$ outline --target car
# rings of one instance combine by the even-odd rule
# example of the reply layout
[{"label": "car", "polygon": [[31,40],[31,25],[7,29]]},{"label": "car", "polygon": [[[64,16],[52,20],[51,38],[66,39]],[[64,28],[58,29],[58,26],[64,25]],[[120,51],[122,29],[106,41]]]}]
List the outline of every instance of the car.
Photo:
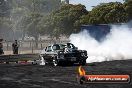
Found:
[{"label": "car", "polygon": [[86,63],[86,59],[88,58],[87,51],[85,50],[80,50],[71,43],[66,43],[68,44],[53,44],[48,46],[44,49],[42,51],[40,55],[42,63],[44,64],[42,65],[53,64],[54,66],[65,65],[70,64],[79,63],[79,65],[85,65]]}]

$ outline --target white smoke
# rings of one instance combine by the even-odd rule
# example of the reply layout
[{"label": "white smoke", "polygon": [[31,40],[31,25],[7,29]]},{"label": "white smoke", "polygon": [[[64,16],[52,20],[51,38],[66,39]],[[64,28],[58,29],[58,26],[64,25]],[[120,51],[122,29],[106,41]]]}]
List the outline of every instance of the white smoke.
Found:
[{"label": "white smoke", "polygon": [[104,42],[99,42],[90,36],[88,32],[85,30],[77,34],[72,34],[70,37],[70,42],[72,43],[80,49],[87,50],[87,51],[89,58],[87,59],[87,63],[96,62],[108,61],[115,60],[119,60],[132,59],[132,30],[126,26],[120,26],[116,27],[118,26],[113,26],[110,33],[109,33],[103,41]]}]

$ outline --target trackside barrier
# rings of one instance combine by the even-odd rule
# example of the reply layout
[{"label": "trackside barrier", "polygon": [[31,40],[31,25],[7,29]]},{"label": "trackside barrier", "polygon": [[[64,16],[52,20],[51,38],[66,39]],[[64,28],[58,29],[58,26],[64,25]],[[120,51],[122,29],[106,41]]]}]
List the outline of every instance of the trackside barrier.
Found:
[{"label": "trackside barrier", "polygon": [[0,60],[1,64],[3,62],[15,62],[22,61],[35,60],[39,59],[39,54],[20,54],[16,55],[0,55]]}]

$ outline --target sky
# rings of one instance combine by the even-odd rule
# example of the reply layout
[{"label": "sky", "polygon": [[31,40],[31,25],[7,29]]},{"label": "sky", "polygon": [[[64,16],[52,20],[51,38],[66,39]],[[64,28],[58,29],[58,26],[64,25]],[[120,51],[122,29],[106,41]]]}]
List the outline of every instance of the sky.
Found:
[{"label": "sky", "polygon": [[96,6],[100,4],[98,3],[104,3],[113,2],[117,2],[115,1],[119,2],[123,2],[122,3],[125,1],[121,0],[70,0],[70,4],[82,4],[86,6],[86,9],[90,11],[90,9],[91,11],[93,7],[91,6]]}]

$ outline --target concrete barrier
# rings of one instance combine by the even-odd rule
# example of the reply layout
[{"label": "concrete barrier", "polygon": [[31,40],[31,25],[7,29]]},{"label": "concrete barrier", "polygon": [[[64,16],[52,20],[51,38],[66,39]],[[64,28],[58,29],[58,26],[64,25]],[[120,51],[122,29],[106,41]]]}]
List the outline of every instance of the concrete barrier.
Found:
[{"label": "concrete barrier", "polygon": [[0,55],[0,61],[1,63],[6,62],[7,63],[12,62],[25,61],[31,60],[35,60],[39,59],[39,54],[19,54],[15,55]]}]

